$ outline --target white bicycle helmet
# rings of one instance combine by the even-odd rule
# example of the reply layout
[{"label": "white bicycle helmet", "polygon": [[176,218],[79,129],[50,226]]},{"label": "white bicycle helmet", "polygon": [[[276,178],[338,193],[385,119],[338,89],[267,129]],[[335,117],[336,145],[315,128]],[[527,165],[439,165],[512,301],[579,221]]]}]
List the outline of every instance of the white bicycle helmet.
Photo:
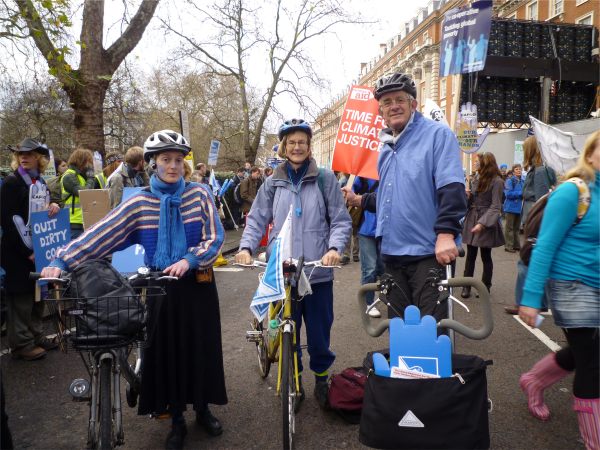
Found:
[{"label": "white bicycle helmet", "polygon": [[152,135],[148,137],[144,144],[144,158],[147,163],[158,153],[169,150],[180,151],[185,156],[190,152],[191,148],[186,138],[181,134],[171,130],[163,130],[152,133]]}]

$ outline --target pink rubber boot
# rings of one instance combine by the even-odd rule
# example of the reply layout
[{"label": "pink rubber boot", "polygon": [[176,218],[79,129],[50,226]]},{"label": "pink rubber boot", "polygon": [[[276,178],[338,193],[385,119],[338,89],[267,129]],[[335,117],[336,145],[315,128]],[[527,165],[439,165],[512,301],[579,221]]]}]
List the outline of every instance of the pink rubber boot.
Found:
[{"label": "pink rubber boot", "polygon": [[600,399],[585,399],[574,397],[573,409],[576,411],[578,419],[579,429],[587,450],[600,450]]},{"label": "pink rubber boot", "polygon": [[535,364],[530,371],[521,375],[519,382],[521,388],[527,397],[528,401],[528,408],[531,414],[540,420],[544,421],[548,420],[550,416],[550,412],[547,406],[544,402],[543,393],[545,389],[570,374],[571,372],[563,369],[556,363],[555,353],[550,353]]}]

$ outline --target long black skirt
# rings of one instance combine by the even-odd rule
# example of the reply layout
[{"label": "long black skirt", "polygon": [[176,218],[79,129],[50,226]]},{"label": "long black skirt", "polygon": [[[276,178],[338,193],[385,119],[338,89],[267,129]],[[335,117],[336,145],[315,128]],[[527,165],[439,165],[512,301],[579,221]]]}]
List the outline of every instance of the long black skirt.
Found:
[{"label": "long black skirt", "polygon": [[215,281],[198,283],[194,276],[188,276],[178,281],[169,283],[166,288],[167,295],[148,299],[148,340],[143,354],[142,383],[138,414],[163,413],[171,411],[185,411],[186,405],[192,404],[195,411],[201,411],[208,403],[221,405],[227,403],[223,364],[219,302]]}]

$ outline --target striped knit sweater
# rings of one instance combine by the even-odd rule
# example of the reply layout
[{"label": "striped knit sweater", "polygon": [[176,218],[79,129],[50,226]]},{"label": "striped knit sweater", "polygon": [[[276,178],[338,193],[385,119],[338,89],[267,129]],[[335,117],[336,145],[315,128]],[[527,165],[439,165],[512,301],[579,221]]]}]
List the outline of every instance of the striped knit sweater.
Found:
[{"label": "striped knit sweater", "polygon": [[[160,211],[160,198],[149,191],[144,190],[136,194],[116,208],[79,237],[57,252],[57,257],[50,265],[65,270],[71,270],[81,263],[87,260],[107,257],[116,251],[122,250],[134,244],[140,244],[145,248],[145,264],[151,267],[156,249]],[[224,230],[221,223],[211,194],[203,185],[196,183],[187,183],[182,195],[181,212],[185,230],[185,236],[173,236],[174,239],[186,239],[188,252],[184,257],[190,265],[190,269],[205,268],[212,266],[220,251],[224,240]]]}]

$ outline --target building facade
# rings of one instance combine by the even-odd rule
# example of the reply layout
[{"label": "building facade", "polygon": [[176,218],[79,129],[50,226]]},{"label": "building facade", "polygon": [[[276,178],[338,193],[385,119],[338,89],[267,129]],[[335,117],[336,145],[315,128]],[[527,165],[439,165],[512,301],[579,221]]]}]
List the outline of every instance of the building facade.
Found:
[{"label": "building facade", "polygon": [[[444,111],[449,123],[454,124],[460,90],[461,77],[456,75],[440,78],[439,74],[441,31],[445,13],[451,9],[467,5],[471,2],[464,0],[431,0],[426,7],[420,8],[415,17],[401,25],[394,36],[386,43],[380,45],[379,55],[369,62],[361,64],[359,76],[352,84],[371,86],[383,75],[398,71],[411,75],[416,83],[419,108],[423,108],[424,100],[428,98],[437,103]],[[493,17],[497,18],[540,21],[586,25],[600,26],[600,0],[493,0]],[[347,92],[335,98],[327,107],[323,109],[315,121],[315,134],[313,142],[313,154],[319,165],[330,167],[339,123],[346,100]],[[600,106],[596,99],[596,109]]]}]

